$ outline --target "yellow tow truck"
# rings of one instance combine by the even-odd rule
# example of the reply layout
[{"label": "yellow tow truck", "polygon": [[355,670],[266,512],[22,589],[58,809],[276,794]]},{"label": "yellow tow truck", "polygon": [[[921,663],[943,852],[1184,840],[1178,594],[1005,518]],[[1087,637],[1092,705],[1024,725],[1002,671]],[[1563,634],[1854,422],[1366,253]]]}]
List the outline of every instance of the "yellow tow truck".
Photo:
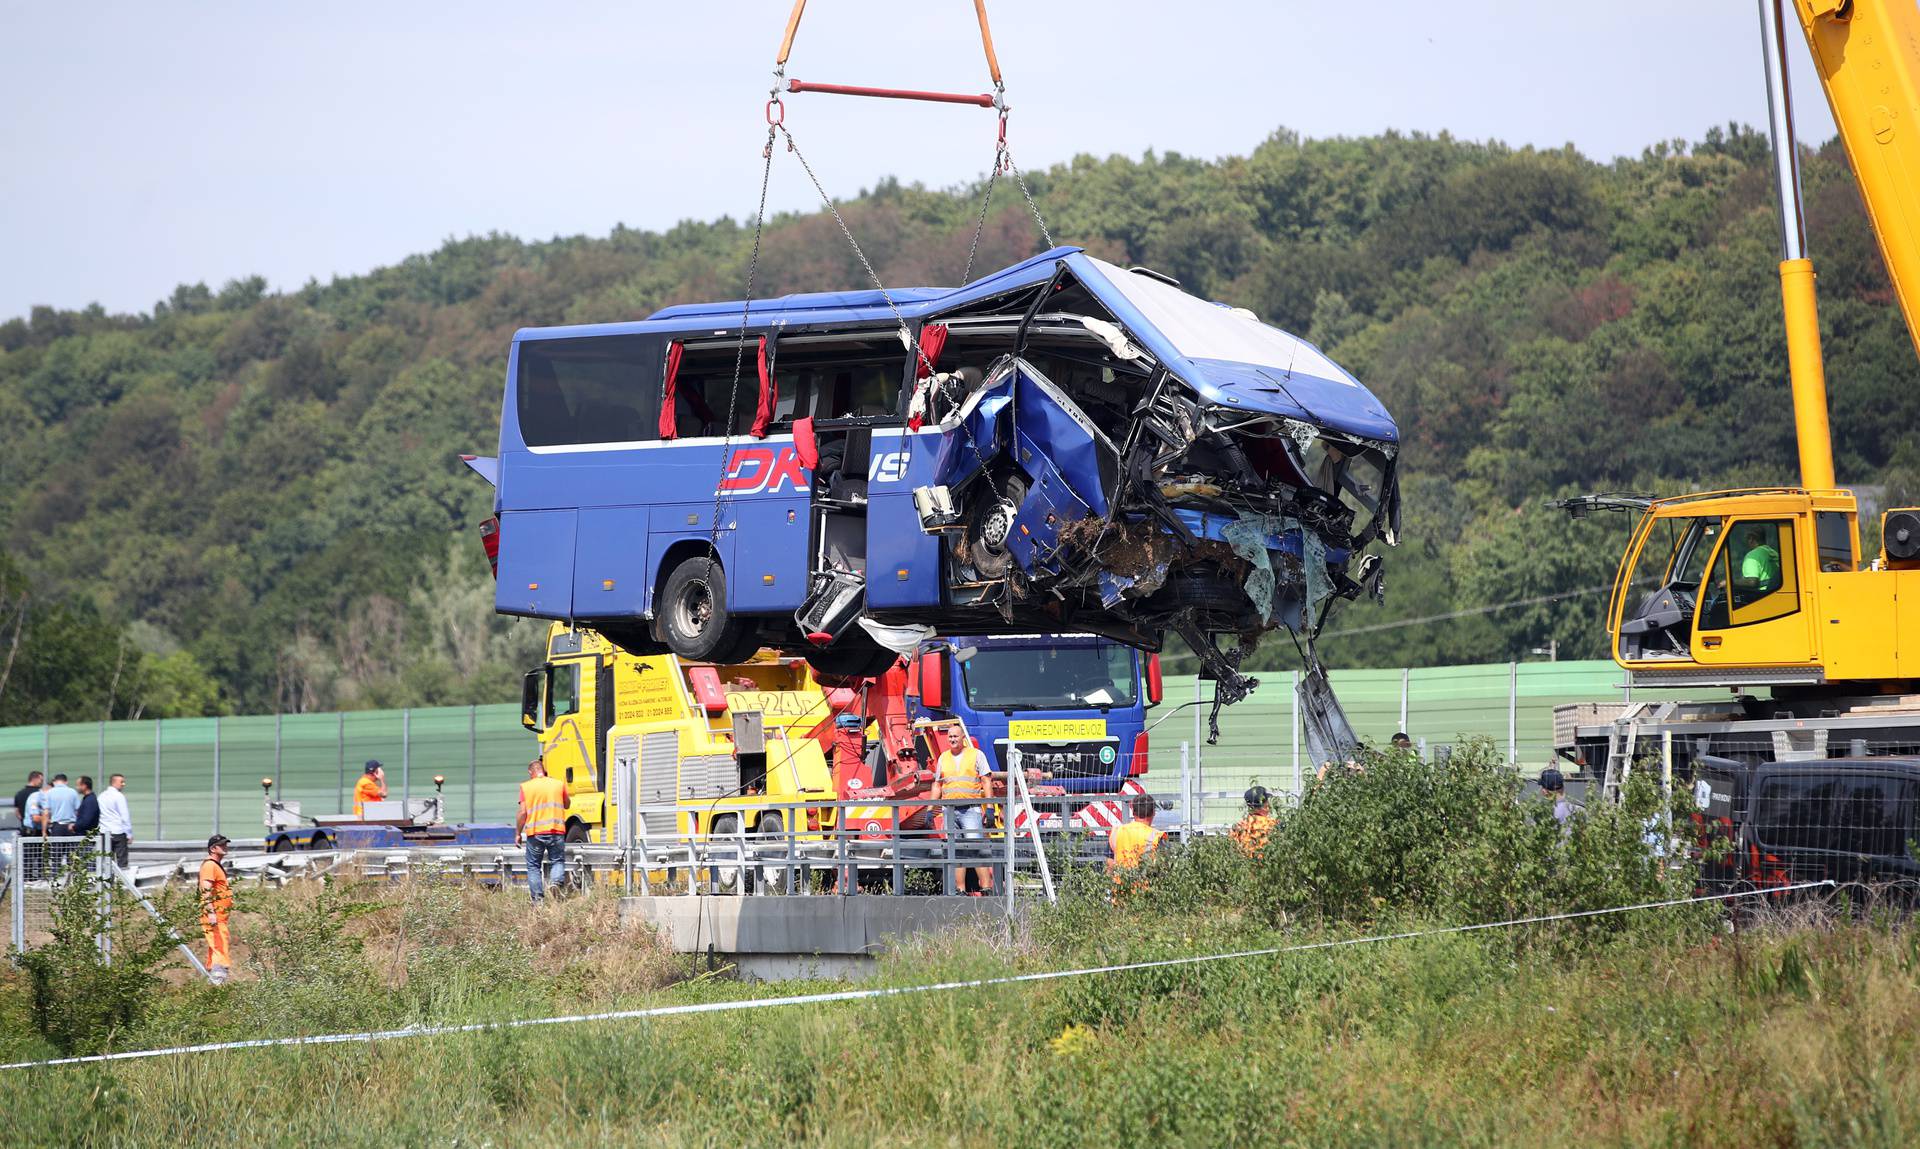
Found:
[{"label": "yellow tow truck", "polygon": [[[548,632],[545,661],[523,678],[522,722],[537,735],[549,773],[569,786],[568,841],[611,841],[616,801],[608,771],[619,754],[635,764],[640,802],[647,807],[678,806],[677,812],[651,814],[642,820],[649,834],[785,833],[788,814],[773,803],[831,801],[835,792],[826,754],[833,718],[829,698],[802,660],[765,652],[741,664],[725,666],[684,662],[674,655],[633,655],[594,631],[555,623]],[[807,808],[798,833],[831,829],[836,813],[830,808]]]}]

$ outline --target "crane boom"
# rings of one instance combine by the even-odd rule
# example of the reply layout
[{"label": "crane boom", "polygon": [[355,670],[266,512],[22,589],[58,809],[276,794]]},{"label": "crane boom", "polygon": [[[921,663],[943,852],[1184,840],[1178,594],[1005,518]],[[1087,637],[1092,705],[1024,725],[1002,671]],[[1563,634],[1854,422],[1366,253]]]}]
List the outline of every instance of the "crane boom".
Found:
[{"label": "crane boom", "polygon": [[1920,148],[1920,8],[1911,0],[1791,0],[1807,41],[1916,352],[1920,354],[1920,298]]}]

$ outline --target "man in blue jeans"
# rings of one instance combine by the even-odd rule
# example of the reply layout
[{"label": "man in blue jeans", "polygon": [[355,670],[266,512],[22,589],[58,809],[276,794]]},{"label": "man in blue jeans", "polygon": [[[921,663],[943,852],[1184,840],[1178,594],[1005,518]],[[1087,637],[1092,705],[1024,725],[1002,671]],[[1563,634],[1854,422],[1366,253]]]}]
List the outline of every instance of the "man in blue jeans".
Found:
[{"label": "man in blue jeans", "polygon": [[548,883],[558,886],[565,878],[564,844],[569,796],[563,782],[548,776],[542,759],[536,758],[528,766],[528,781],[521,783],[516,828],[516,844],[524,843],[528,886],[532,902],[537,904],[542,900]]}]

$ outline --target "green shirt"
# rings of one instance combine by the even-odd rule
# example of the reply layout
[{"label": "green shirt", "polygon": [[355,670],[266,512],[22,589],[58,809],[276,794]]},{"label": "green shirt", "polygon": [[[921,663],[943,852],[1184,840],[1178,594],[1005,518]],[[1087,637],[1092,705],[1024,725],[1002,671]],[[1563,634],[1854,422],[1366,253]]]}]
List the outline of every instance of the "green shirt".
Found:
[{"label": "green shirt", "polygon": [[1781,569],[1779,555],[1773,547],[1763,544],[1750,549],[1744,556],[1741,569],[1742,577],[1767,587],[1775,587],[1780,583]]}]

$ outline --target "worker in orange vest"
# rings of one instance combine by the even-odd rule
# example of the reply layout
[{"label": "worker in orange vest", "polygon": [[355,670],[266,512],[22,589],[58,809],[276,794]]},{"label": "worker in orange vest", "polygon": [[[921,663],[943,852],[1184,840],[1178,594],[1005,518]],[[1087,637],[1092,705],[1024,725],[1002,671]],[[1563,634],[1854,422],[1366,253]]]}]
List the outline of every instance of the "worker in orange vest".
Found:
[{"label": "worker in orange vest", "polygon": [[365,807],[368,802],[385,800],[388,795],[383,766],[378,760],[368,760],[365,764],[363,775],[356,782],[354,792],[354,813],[357,818],[365,818]]},{"label": "worker in orange vest", "polygon": [[[943,748],[936,762],[936,776],[931,797],[935,800],[977,800],[983,802],[989,797],[989,779],[993,773],[979,749],[968,740],[963,726],[955,723],[939,726],[939,734]],[[945,826],[948,837],[965,842],[985,842],[984,805],[964,805],[945,808]],[[991,886],[991,866],[971,867],[977,888],[972,895],[981,897]],[[965,872],[960,877],[964,884]]]},{"label": "worker in orange vest", "polygon": [[208,949],[208,969],[210,982],[216,985],[225,984],[230,974],[230,940],[228,923],[233,901],[228,878],[223,862],[230,840],[223,835],[215,834],[208,839],[206,859],[199,865],[198,888],[203,933]]},{"label": "worker in orange vest", "polygon": [[565,851],[566,814],[570,798],[564,782],[548,776],[543,759],[535,758],[528,765],[528,779],[519,786],[519,808],[516,825],[516,844],[524,843],[528,886],[532,902],[538,904],[543,898],[547,883],[557,887],[565,880]]},{"label": "worker in orange vest", "polygon": [[1275,819],[1270,812],[1270,794],[1264,787],[1256,784],[1247,790],[1244,796],[1247,813],[1230,831],[1231,838],[1246,856],[1255,857],[1265,845],[1275,824]]},{"label": "worker in orange vest", "polygon": [[[1108,863],[1108,868],[1117,885],[1123,883],[1127,872],[1138,870],[1156,850],[1166,833],[1155,828],[1152,823],[1157,810],[1157,802],[1148,794],[1139,794],[1134,797],[1131,808],[1133,819],[1113,832],[1110,838],[1111,857]],[[1136,881],[1131,884],[1135,890],[1144,888],[1144,883]]]}]

